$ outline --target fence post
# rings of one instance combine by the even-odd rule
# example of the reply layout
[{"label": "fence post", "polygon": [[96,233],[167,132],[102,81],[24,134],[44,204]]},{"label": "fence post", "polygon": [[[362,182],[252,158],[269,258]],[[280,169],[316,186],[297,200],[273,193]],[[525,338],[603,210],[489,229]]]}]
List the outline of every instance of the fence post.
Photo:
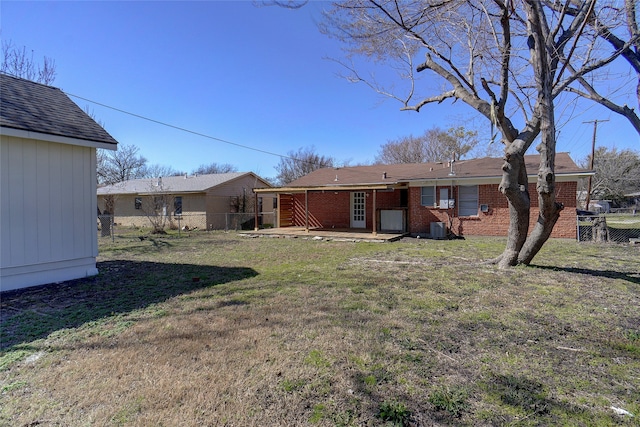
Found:
[{"label": "fence post", "polygon": [[580,225],[580,216],[578,215],[576,215],[576,230],[577,234],[576,234],[578,243],[579,242],[581,242]]}]

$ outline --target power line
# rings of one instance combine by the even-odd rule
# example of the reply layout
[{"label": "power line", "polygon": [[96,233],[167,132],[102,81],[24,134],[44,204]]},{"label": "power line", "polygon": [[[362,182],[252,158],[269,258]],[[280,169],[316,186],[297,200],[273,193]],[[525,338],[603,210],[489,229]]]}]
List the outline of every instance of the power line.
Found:
[{"label": "power line", "polygon": [[288,159],[296,161],[301,161],[308,164],[311,164],[322,167],[323,165],[288,156],[252,147],[215,137],[178,126],[157,120],[108,105],[77,95],[63,91],[66,95],[80,99],[112,110],[138,118],[154,123],[181,131],[205,138],[246,149],[278,157],[284,159]]}]

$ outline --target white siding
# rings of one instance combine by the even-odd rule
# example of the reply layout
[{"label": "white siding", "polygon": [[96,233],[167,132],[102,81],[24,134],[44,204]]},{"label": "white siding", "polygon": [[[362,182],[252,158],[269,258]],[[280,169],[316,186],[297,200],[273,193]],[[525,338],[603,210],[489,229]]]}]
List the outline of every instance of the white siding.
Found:
[{"label": "white siding", "polygon": [[46,142],[2,135],[0,141],[0,199],[0,234],[1,238],[0,255],[0,288],[5,290],[82,277],[97,273],[94,260],[97,253],[95,159],[95,148]]}]

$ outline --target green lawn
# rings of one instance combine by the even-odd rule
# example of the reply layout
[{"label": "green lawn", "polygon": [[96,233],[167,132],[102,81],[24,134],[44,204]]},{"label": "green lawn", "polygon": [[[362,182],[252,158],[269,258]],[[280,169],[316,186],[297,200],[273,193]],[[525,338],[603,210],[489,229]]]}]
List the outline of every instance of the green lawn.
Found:
[{"label": "green lawn", "polygon": [[[0,342],[0,425],[100,426],[246,426],[511,425],[518,426],[563,425],[586,426],[640,425],[640,248],[627,245],[603,245],[562,240],[549,241],[534,261],[535,266],[500,270],[481,262],[501,253],[505,239],[479,238],[449,241],[407,239],[392,243],[348,242],[246,237],[233,233],[203,232],[144,239],[133,236],[100,241],[99,276],[2,296]],[[636,415],[617,414],[616,408]]]}]

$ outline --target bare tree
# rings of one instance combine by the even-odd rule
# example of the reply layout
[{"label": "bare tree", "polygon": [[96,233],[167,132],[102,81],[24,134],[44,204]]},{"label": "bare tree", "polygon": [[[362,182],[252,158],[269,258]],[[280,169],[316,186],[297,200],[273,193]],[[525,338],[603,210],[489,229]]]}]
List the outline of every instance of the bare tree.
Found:
[{"label": "bare tree", "polygon": [[288,152],[286,157],[281,157],[279,164],[275,166],[277,173],[276,178],[281,185],[285,185],[317,169],[334,166],[335,160],[330,157],[320,155],[315,152],[315,147],[310,147],[306,148],[299,148],[298,151],[292,151]]},{"label": "bare tree", "polygon": [[[633,109],[615,103],[606,91],[629,85],[629,80],[619,82],[604,74],[616,58],[623,57],[640,77],[640,37],[635,0],[616,1],[612,0],[559,1],[531,0],[466,0],[401,2],[389,0],[351,0],[337,3],[326,14],[321,30],[344,42],[347,55],[341,63],[349,70],[351,81],[365,83],[378,92],[401,102],[403,110],[416,111],[447,100],[459,100],[471,107],[487,119],[504,144],[503,174],[499,189],[507,198],[510,210],[510,223],[506,248],[495,261],[502,267],[518,264],[529,264],[549,237],[563,207],[555,197],[556,106],[580,100],[596,102],[624,116],[640,134],[640,119]],[[400,69],[404,92],[379,85],[374,77],[362,75],[350,59],[354,56],[366,56],[374,61],[387,63],[395,70]],[[529,233],[530,200],[524,154],[538,137],[540,158],[537,187],[539,214],[533,230]],[[442,85],[424,84],[420,76],[424,71],[439,79]]]},{"label": "bare tree", "polygon": [[149,221],[152,227],[152,234],[166,234],[165,229],[171,222],[171,214],[175,211],[174,196],[170,194],[170,189],[163,184],[161,176],[159,177],[150,184],[148,191],[149,195],[145,196],[141,198],[141,209]]},{"label": "bare tree", "polygon": [[86,105],[84,111],[87,115],[91,118],[99,125],[103,128],[105,128],[105,124],[101,119],[97,118],[97,115],[96,115],[94,110],[88,105]]},{"label": "bare tree", "polygon": [[[618,150],[615,148],[600,147],[595,151],[593,163],[595,174],[592,180],[592,198],[602,200],[612,200],[618,202],[624,199],[624,195],[640,191],[640,153],[632,150]],[[590,164],[590,155],[582,163],[585,168]]]},{"label": "bare tree", "polygon": [[170,166],[155,164],[145,165],[140,172],[140,177],[145,178],[154,178],[172,176],[178,176],[185,175],[185,172],[179,171],[174,169]]},{"label": "bare tree", "polygon": [[97,174],[99,183],[108,185],[133,179],[144,178],[147,174],[147,159],[141,155],[138,154],[139,148],[133,145],[126,145],[124,146],[119,146],[117,151],[110,151],[99,149],[97,151]]},{"label": "bare tree", "polygon": [[458,160],[471,151],[477,144],[477,132],[466,130],[462,127],[452,128],[447,131],[435,127],[426,131],[422,136],[416,137],[410,135],[382,145],[378,154],[375,159],[376,163],[388,164],[407,163],[417,163]]},{"label": "bare tree", "polygon": [[14,44],[12,40],[2,40],[1,49],[1,54],[2,61],[0,65],[0,72],[44,84],[49,85],[55,80],[56,72],[56,66],[54,60],[45,56],[41,64],[34,61],[34,52],[28,53],[26,47],[19,48]]},{"label": "bare tree", "polygon": [[207,165],[203,164],[198,167],[198,168],[193,170],[191,173],[200,175],[209,174],[219,174],[224,173],[237,172],[237,167],[227,163],[223,164],[219,164],[214,162]]}]

